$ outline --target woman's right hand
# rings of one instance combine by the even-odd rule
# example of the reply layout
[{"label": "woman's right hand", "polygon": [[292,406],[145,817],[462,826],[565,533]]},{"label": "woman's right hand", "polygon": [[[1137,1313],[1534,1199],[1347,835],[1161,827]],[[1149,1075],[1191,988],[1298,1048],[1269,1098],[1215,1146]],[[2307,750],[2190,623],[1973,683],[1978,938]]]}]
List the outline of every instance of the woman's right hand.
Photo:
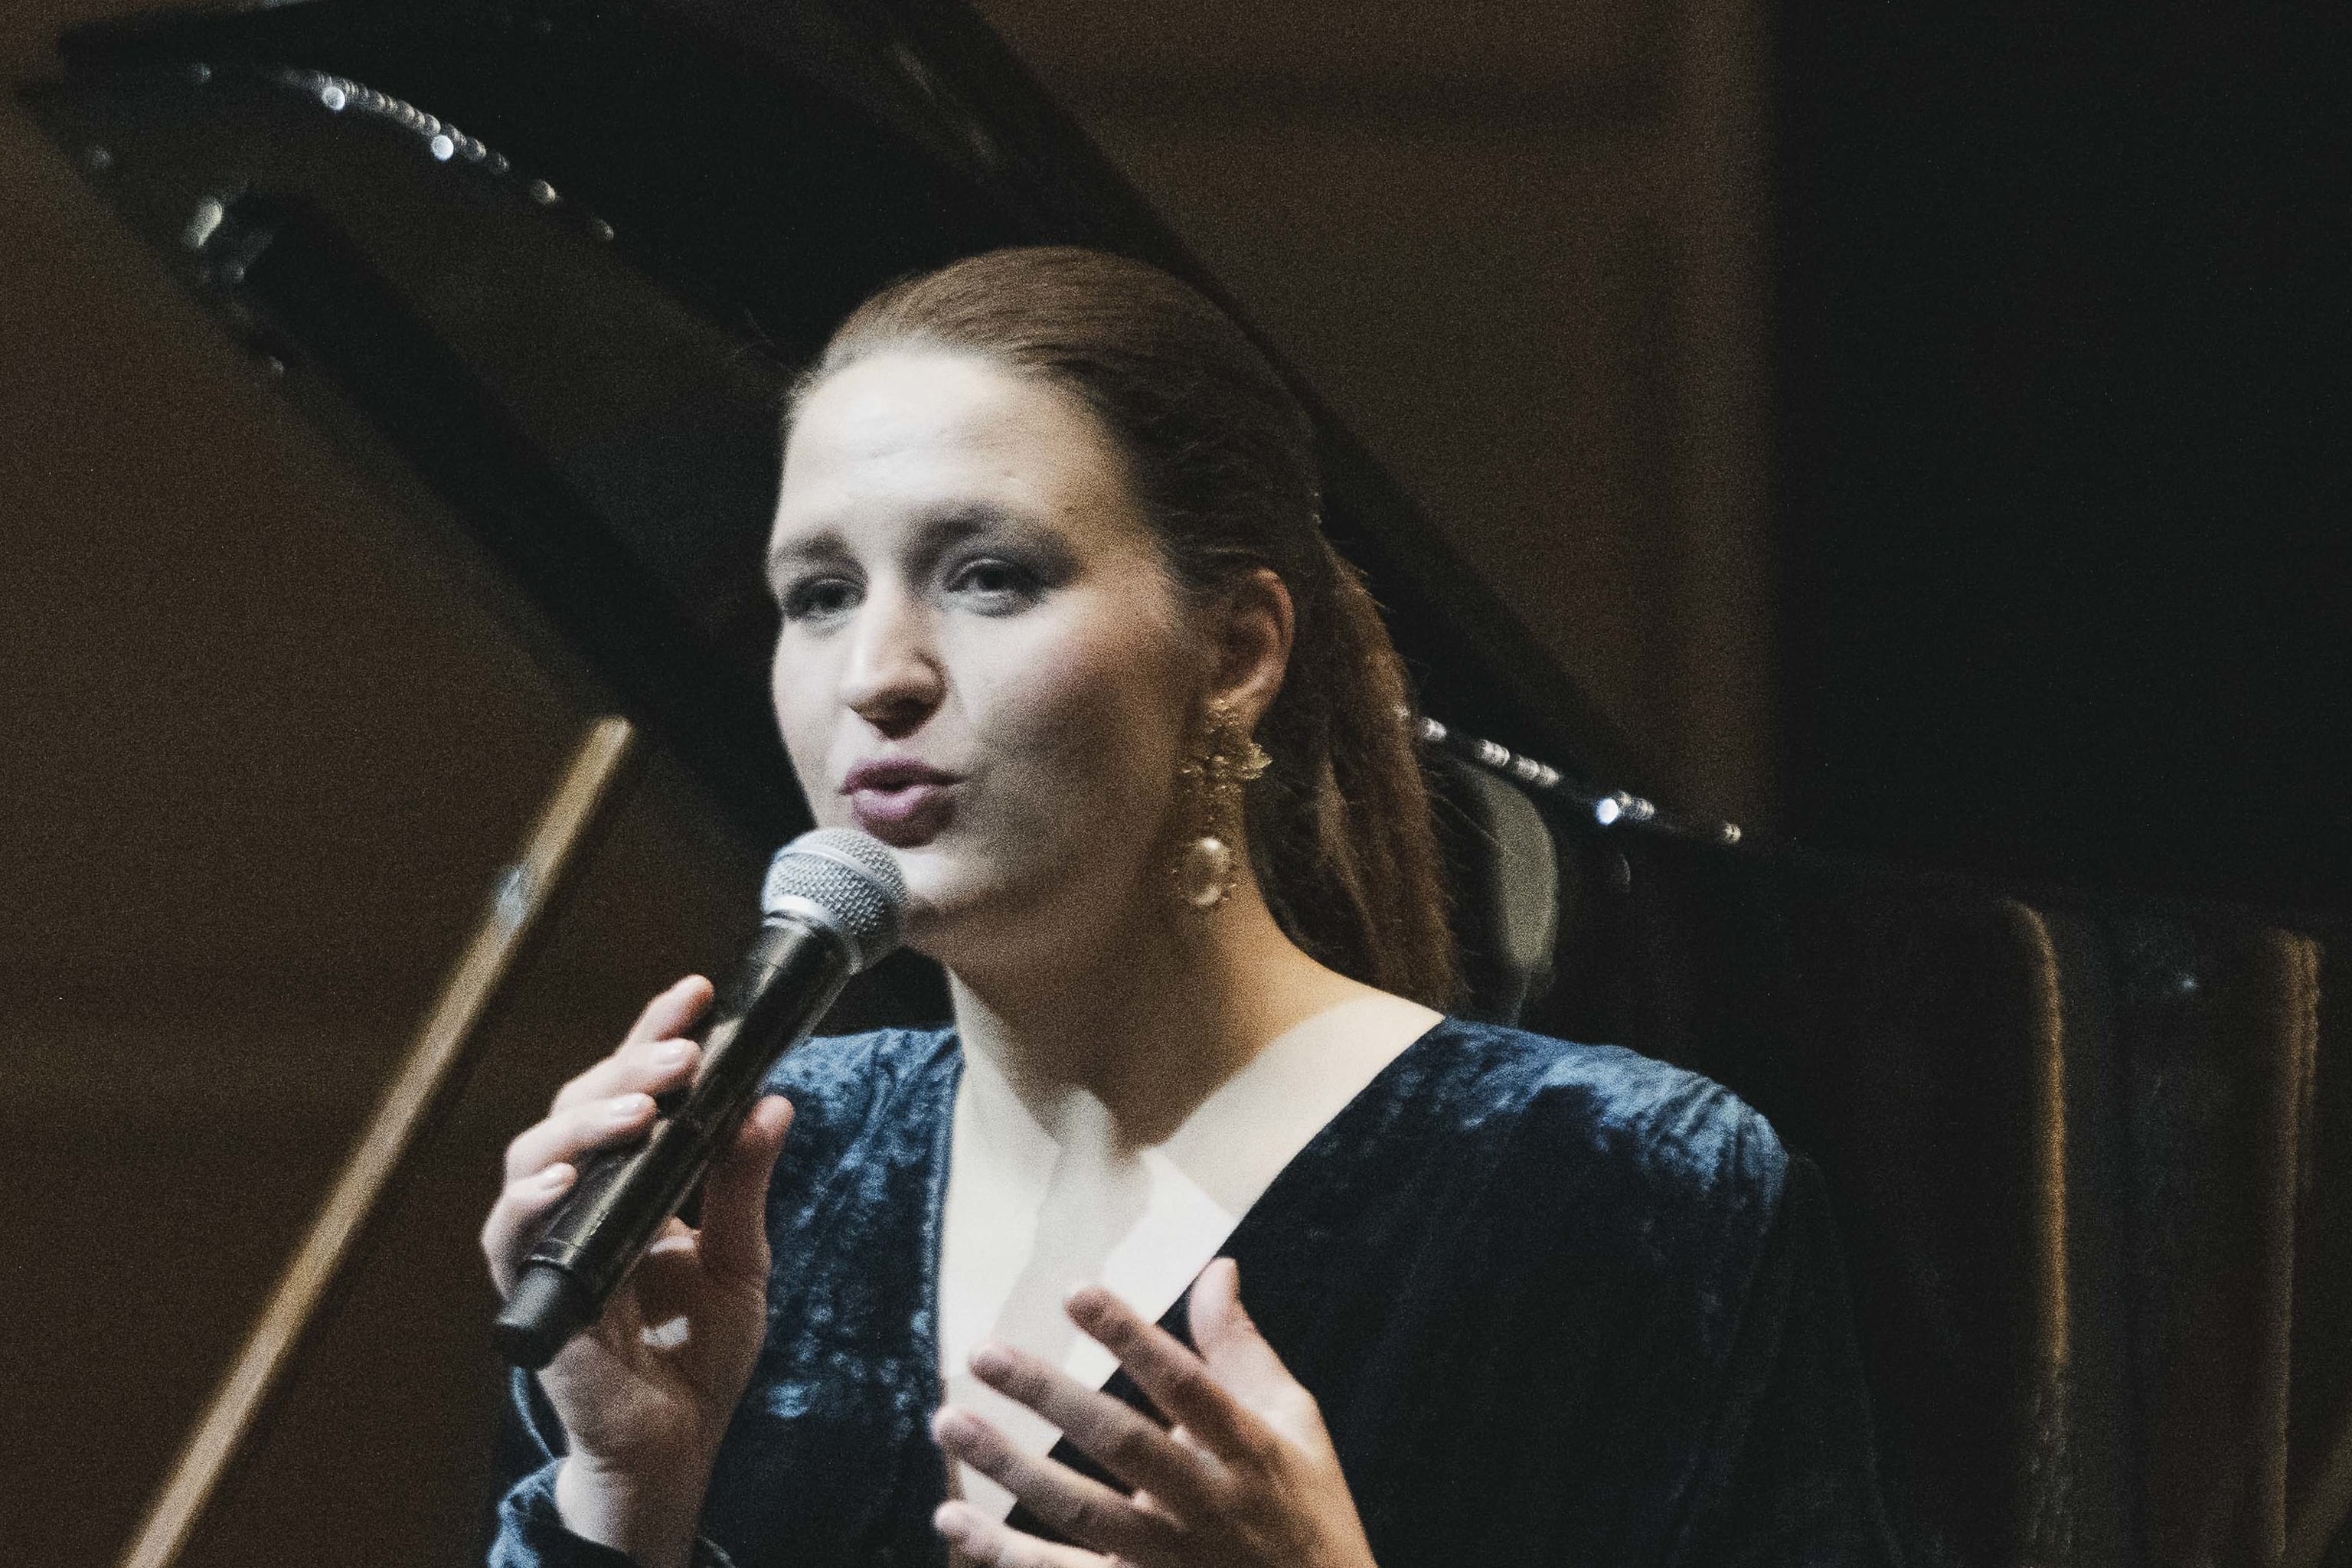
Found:
[{"label": "woman's right hand", "polygon": [[[557,1505],[567,1529],[629,1554],[651,1568],[686,1564],[716,1449],[751,1373],[764,1331],[770,1253],[763,1215],[769,1177],[792,1117],[789,1103],[772,1095],[757,1103],[705,1180],[698,1231],[673,1217],[593,1326],[573,1338],[538,1376],[565,1430],[568,1450],[557,1479]],[[699,1047],[679,1036],[710,1003],[709,981],[691,975],[653,999],[617,1050],[564,1085],[546,1118],[517,1137],[507,1149],[504,1188],[484,1224],[480,1241],[499,1294],[508,1294],[530,1247],[589,1155],[643,1136],[655,1119],[654,1096],[691,1081]]]}]

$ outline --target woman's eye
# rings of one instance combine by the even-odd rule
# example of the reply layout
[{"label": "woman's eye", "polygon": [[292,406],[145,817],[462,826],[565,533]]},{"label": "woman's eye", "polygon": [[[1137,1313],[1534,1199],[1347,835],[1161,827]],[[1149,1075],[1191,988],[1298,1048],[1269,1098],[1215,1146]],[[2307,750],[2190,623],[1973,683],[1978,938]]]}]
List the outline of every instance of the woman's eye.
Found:
[{"label": "woman's eye", "polygon": [[989,609],[1014,609],[1034,598],[1040,584],[1036,574],[1026,568],[1001,558],[984,557],[964,563],[952,572],[947,584],[951,593],[977,598]]},{"label": "woman's eye", "polygon": [[801,620],[822,617],[840,613],[854,607],[859,597],[858,584],[846,578],[829,576],[804,580],[791,586],[782,596],[782,608],[787,620]]}]

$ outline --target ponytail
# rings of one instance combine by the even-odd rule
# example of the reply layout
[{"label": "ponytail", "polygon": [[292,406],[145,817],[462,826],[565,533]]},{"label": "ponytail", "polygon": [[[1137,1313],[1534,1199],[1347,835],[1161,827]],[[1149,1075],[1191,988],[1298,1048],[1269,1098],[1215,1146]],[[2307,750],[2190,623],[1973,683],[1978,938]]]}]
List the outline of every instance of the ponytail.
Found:
[{"label": "ponytail", "polygon": [[1328,584],[1312,636],[1302,622],[1286,682],[1260,728],[1275,763],[1254,787],[1247,821],[1254,868],[1275,916],[1303,948],[1354,978],[1443,1010],[1453,1003],[1458,981],[1443,872],[1419,752],[1408,718],[1409,692],[1403,668],[1360,574],[1320,540]]}]

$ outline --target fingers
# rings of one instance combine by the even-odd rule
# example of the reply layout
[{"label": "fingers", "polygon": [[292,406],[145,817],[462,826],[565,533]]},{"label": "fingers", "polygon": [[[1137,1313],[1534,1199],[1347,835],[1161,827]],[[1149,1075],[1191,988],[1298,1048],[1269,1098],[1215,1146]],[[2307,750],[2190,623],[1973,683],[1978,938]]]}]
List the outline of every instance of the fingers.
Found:
[{"label": "fingers", "polygon": [[1088,1551],[1045,1542],[992,1520],[962,1502],[952,1501],[941,1505],[934,1516],[934,1526],[969,1561],[984,1568],[1110,1568],[1104,1557]]},{"label": "fingers", "polygon": [[690,1082],[700,1047],[691,1040],[667,1037],[627,1042],[565,1084],[554,1099],[551,1112],[559,1112],[580,1104],[627,1092],[658,1094]]},{"label": "fingers", "polygon": [[1239,1295],[1237,1267],[1231,1258],[1213,1259],[1190,1290],[1190,1316],[1192,1336],[1215,1379],[1249,1408],[1263,1408],[1280,1394],[1296,1386],[1296,1382],[1243,1307]]},{"label": "fingers", "polygon": [[690,1081],[700,1050],[692,1041],[669,1038],[698,1017],[712,997],[709,981],[689,975],[651,999],[616,1050],[566,1084],[555,1098],[550,1115],[509,1143],[504,1161],[505,1185],[485,1221],[480,1239],[494,1283],[503,1294],[510,1289],[522,1238],[534,1234],[558,1199],[576,1181],[578,1162],[597,1149],[625,1142],[643,1132],[656,1113],[652,1097]]},{"label": "fingers", "polygon": [[744,1119],[733,1141],[706,1177],[701,1210],[700,1250],[704,1267],[714,1278],[732,1283],[748,1283],[765,1288],[770,1265],[765,1208],[772,1173],[793,1118],[793,1106],[782,1097],[771,1095],[759,1100]]},{"label": "fingers", "polygon": [[1004,1486],[1055,1533],[1107,1552],[1140,1561],[1160,1561],[1171,1555],[1177,1542],[1169,1520],[1140,1509],[1127,1497],[1055,1461],[1026,1453],[1007,1440],[995,1426],[975,1415],[948,1405],[934,1416],[933,1432],[945,1451]]},{"label": "fingers", "polygon": [[562,1110],[579,1103],[632,1091],[657,1094],[688,1082],[700,1050],[694,1042],[676,1037],[698,1016],[712,998],[710,982],[698,975],[688,975],[651,999],[617,1048],[565,1084],[554,1099],[552,1110]]},{"label": "fingers", "polygon": [[1211,1451],[1227,1461],[1258,1463],[1267,1459],[1275,1441],[1271,1432],[1216,1381],[1202,1359],[1171,1335],[1142,1318],[1113,1293],[1098,1286],[1085,1286],[1071,1294],[1065,1310],[1078,1327],[1108,1349],[1155,1405]]},{"label": "fingers", "polygon": [[971,1371],[988,1385],[1037,1412],[1123,1483],[1150,1492],[1181,1518],[1197,1518],[1213,1508],[1212,1478],[1202,1456],[1178,1444],[1161,1427],[1123,1402],[1081,1384],[1033,1355],[988,1343],[971,1356]]},{"label": "fingers", "polygon": [[528,1179],[509,1184],[486,1219],[480,1239],[492,1279],[501,1297],[510,1293],[516,1271],[515,1264],[528,1237],[535,1235],[549,1213],[577,1179],[576,1167],[561,1163],[538,1172]]},{"label": "fingers", "polygon": [[588,1153],[639,1137],[652,1123],[656,1110],[653,1097],[642,1092],[631,1092],[579,1103],[555,1111],[517,1136],[507,1147],[504,1173],[508,1183],[528,1179],[557,1162],[576,1162]]},{"label": "fingers", "polygon": [[653,998],[624,1037],[623,1047],[674,1037],[694,1021],[711,1000],[714,990],[709,981],[699,975],[688,975]]}]

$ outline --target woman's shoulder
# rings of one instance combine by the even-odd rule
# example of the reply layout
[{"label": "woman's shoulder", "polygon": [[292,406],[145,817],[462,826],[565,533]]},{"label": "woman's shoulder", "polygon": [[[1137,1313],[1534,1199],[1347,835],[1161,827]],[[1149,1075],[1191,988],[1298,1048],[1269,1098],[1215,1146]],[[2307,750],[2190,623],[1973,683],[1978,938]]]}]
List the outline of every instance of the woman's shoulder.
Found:
[{"label": "woman's shoulder", "polygon": [[1703,1075],[1617,1046],[1571,1041],[1510,1026],[1449,1018],[1432,1031],[1425,1069],[1432,1080],[1416,1088],[1495,1146],[1497,1184],[1531,1200],[1547,1190],[1571,1203],[1613,1202],[1643,1213],[1706,1216],[1717,1223],[1760,1227],[1779,1205],[1790,1156],[1766,1119],[1730,1089]]},{"label": "woman's shoulder", "polygon": [[939,1089],[951,1089],[956,1061],[951,1030],[943,1028],[888,1028],[848,1035],[815,1037],[784,1056],[769,1074],[761,1091],[786,1096],[794,1105],[794,1128],[789,1142],[804,1147],[823,1137],[848,1133],[881,1116],[904,1116],[913,1102],[940,1098]]},{"label": "woman's shoulder", "polygon": [[919,1073],[953,1055],[953,1030],[947,1026],[926,1027],[889,1027],[848,1034],[814,1037],[783,1057],[771,1072],[771,1084],[793,1082],[814,1089],[844,1083],[894,1083]]}]

